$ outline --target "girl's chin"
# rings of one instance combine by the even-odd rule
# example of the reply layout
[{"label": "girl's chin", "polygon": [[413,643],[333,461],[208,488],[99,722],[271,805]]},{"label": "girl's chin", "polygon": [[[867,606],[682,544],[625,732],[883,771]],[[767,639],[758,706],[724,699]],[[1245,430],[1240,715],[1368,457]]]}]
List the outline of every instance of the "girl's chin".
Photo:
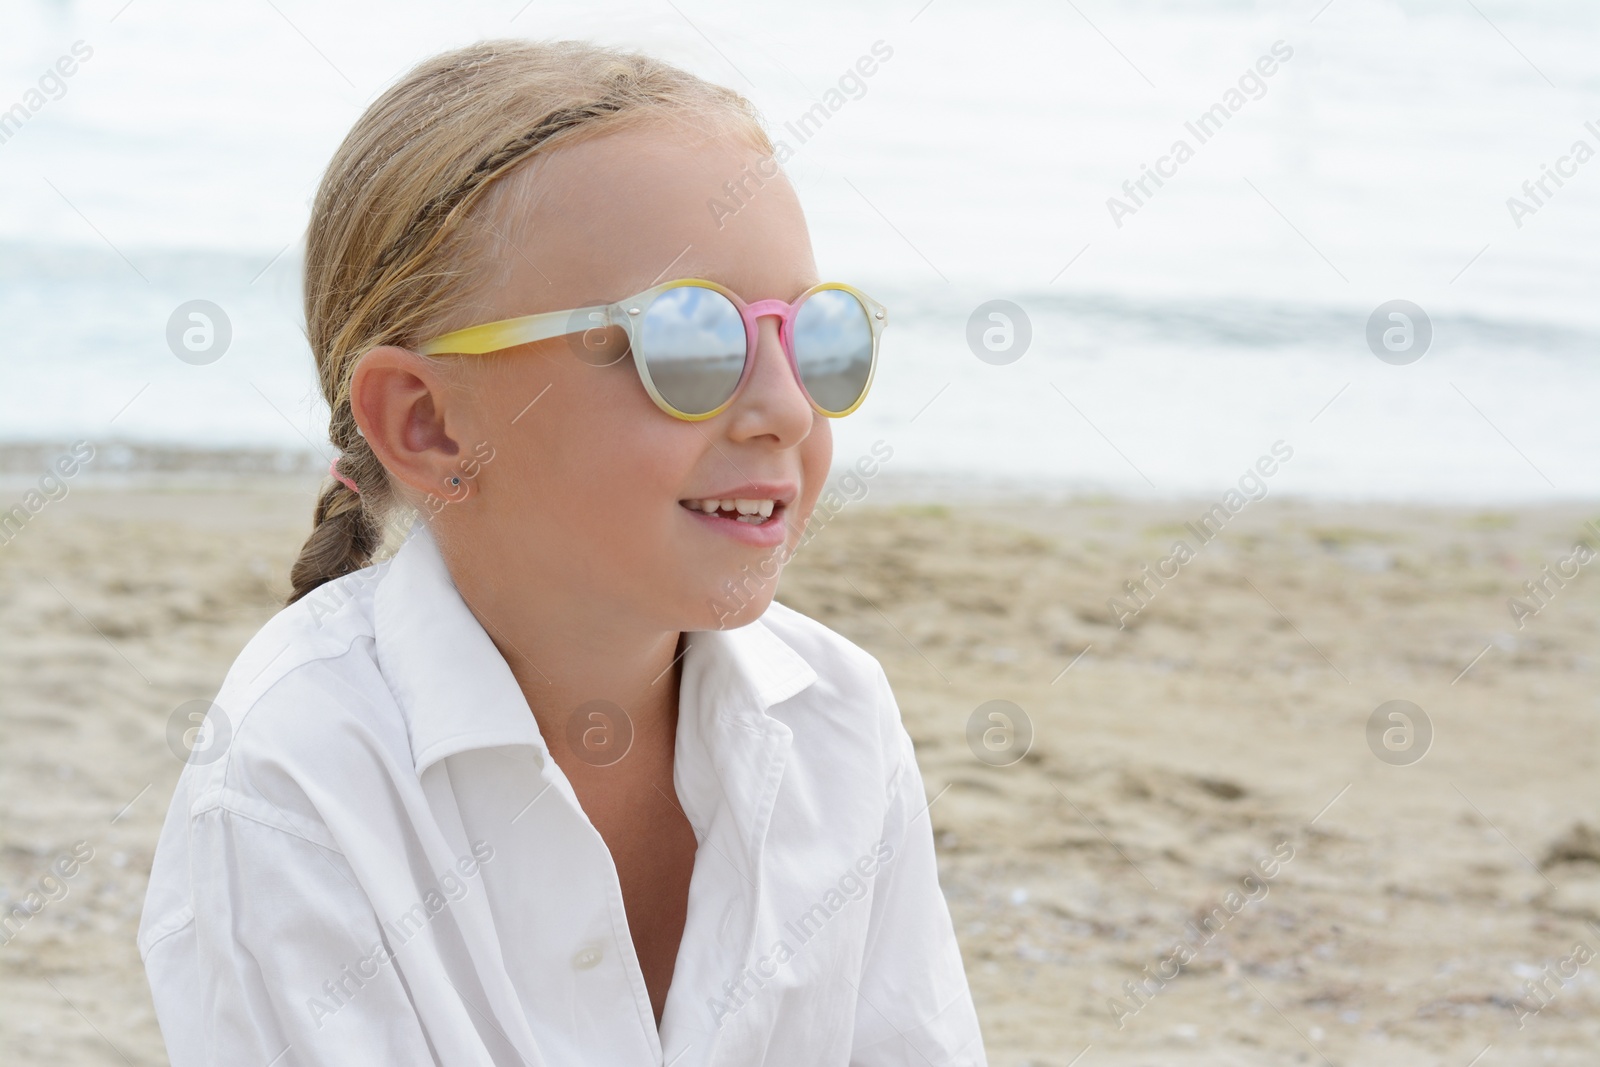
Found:
[{"label": "girl's chin", "polygon": [[698,619],[699,623],[686,629],[731,629],[746,625],[760,617],[771,603],[777,582],[758,582],[752,574],[742,583],[731,579],[711,592],[698,610],[692,612],[691,617]]}]

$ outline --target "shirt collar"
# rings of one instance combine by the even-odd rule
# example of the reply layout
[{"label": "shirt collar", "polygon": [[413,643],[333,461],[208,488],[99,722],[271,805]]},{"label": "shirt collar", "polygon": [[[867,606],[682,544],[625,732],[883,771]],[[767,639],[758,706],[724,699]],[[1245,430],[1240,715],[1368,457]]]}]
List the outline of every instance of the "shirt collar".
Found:
[{"label": "shirt collar", "polygon": [[[378,665],[406,719],[417,775],[441,759],[470,749],[506,745],[530,745],[538,751],[541,769],[551,764],[536,721],[506,661],[457,591],[428,525],[419,519],[374,592],[374,632]],[[687,635],[680,691],[680,737],[685,725],[701,738],[724,734],[726,726],[743,725],[759,734],[788,731],[768,715],[769,708],[800,693],[818,679],[815,669],[759,619],[739,629],[694,631]]]}]

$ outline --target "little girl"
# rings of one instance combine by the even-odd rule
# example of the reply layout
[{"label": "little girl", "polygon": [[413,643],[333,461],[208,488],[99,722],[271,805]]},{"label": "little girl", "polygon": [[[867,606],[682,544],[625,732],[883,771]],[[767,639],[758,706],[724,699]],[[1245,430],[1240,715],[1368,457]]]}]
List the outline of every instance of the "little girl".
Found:
[{"label": "little girl", "polygon": [[138,943],[175,1067],[329,1065],[982,1065],[980,1032],[937,873],[924,784],[886,676],[873,656],[772,599],[777,566],[796,546],[831,465],[830,418],[851,413],[868,392],[887,313],[872,297],[817,274],[803,212],[747,99],[645,56],[578,43],[488,42],[426,61],[370,106],[335,155],[314,202],[304,269],[307,328],[340,453],[293,574],[293,596],[233,664],[181,777],[157,848]]}]

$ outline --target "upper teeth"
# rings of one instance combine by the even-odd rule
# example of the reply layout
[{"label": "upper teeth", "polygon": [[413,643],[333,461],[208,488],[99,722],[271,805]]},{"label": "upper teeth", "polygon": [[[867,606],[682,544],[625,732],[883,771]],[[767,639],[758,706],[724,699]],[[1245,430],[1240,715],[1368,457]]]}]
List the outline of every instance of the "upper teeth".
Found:
[{"label": "upper teeth", "polygon": [[739,515],[770,517],[775,507],[775,501],[771,499],[741,499],[705,499],[688,501],[689,506],[707,513],[714,513],[720,510],[727,511],[737,511]]}]

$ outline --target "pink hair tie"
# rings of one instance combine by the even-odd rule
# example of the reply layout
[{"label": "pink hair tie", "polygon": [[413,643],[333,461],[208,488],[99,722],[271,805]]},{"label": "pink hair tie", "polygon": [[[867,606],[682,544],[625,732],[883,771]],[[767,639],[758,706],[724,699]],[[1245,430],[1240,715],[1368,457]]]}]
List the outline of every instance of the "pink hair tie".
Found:
[{"label": "pink hair tie", "polygon": [[332,477],[347,487],[354,493],[359,495],[360,491],[355,482],[347,476],[343,475],[337,468],[338,459],[336,458],[329,464],[329,472]]}]

